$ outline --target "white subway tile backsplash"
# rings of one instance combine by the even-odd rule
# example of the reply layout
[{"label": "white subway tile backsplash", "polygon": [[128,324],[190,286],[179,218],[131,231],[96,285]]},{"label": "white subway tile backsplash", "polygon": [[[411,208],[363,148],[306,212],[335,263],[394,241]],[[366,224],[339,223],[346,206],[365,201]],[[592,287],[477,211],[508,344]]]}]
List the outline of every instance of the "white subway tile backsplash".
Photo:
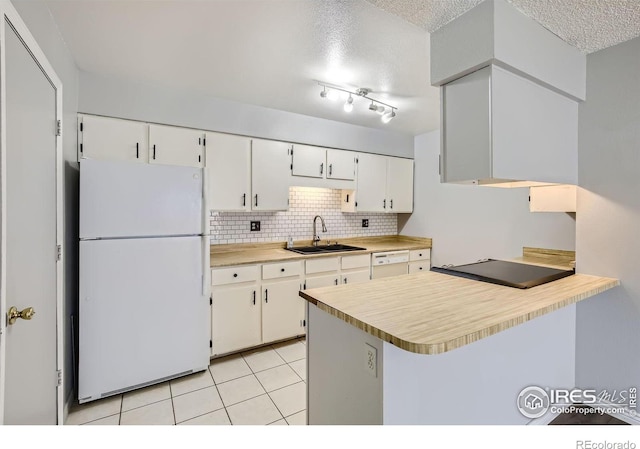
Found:
[{"label": "white subway tile backsplash", "polygon": [[[278,212],[210,212],[210,226],[211,244],[286,241],[289,235],[295,240],[312,240],[312,221],[315,214],[324,217],[328,233],[319,232],[322,240],[350,237],[388,235],[397,233],[397,215],[384,213],[341,213],[340,190],[303,187],[290,187],[290,206],[288,211]],[[249,221],[261,221],[261,231],[250,232]],[[369,228],[361,228],[361,221],[364,217],[369,219]]]}]

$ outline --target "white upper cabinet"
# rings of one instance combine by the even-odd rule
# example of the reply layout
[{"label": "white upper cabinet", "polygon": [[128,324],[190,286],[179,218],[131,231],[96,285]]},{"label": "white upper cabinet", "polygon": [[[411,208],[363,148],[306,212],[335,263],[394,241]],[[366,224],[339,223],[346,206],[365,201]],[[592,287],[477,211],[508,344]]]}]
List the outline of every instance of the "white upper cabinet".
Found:
[{"label": "white upper cabinet", "polygon": [[196,130],[182,128],[170,126],[163,126],[150,124],[149,127],[149,162],[154,164],[173,165],[197,167],[204,167],[203,154],[204,132]]},{"label": "white upper cabinet", "polygon": [[295,144],[297,145],[292,145],[292,164],[291,171],[293,176],[300,176],[318,178],[324,178],[326,169],[326,149],[324,148]]},{"label": "white upper cabinet", "polygon": [[355,164],[356,154],[352,152],[348,151],[329,149],[326,150],[327,160],[326,179],[355,180]]},{"label": "white upper cabinet", "polygon": [[270,211],[287,210],[289,202],[289,189],[291,176],[290,165],[290,152],[288,143],[282,142],[252,139],[251,166],[252,191],[251,204],[252,210]]},{"label": "white upper cabinet", "polygon": [[251,211],[251,138],[218,133],[206,133],[206,140],[207,201],[209,210],[224,211]]},{"label": "white upper cabinet", "polygon": [[413,211],[413,177],[414,173],[413,164],[414,160],[392,157],[388,157],[387,162],[386,189],[386,207],[388,212],[397,213],[408,213]]},{"label": "white upper cabinet", "polygon": [[128,161],[148,163],[148,124],[132,121],[86,115],[79,115],[79,158]]},{"label": "white upper cabinet", "polygon": [[355,210],[367,212],[386,212],[386,186],[387,164],[387,157],[379,155],[360,153],[358,156],[358,163],[357,190],[355,202]]}]

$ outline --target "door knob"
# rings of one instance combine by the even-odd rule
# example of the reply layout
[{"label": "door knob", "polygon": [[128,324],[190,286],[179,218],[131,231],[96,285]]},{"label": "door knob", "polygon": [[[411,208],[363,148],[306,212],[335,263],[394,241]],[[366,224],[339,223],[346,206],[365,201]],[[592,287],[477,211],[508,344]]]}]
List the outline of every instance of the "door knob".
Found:
[{"label": "door knob", "polygon": [[33,307],[29,307],[24,309],[25,310],[20,311],[14,306],[12,306],[7,313],[7,319],[8,325],[13,325],[17,320],[19,318],[26,320],[31,320],[34,315],[35,315],[35,311]]}]

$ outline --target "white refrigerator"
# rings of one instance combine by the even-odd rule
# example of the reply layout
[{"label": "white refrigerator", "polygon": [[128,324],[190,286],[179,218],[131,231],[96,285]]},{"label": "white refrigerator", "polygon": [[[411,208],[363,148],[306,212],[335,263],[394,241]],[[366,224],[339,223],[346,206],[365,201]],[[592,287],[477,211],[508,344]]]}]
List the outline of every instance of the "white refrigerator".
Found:
[{"label": "white refrigerator", "polygon": [[204,232],[203,170],[198,168],[93,160],[84,159],[80,163],[79,325],[78,396],[80,404],[206,369],[210,354],[210,307],[208,291],[209,242]]}]

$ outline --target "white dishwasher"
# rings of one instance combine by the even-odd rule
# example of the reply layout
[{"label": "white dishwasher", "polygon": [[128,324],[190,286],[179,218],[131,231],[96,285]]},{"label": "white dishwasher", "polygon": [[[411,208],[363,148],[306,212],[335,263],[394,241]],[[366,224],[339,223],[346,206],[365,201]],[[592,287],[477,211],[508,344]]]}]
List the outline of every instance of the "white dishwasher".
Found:
[{"label": "white dishwasher", "polygon": [[375,253],[372,254],[372,279],[408,274],[409,250],[403,250],[401,251],[394,251]]}]

